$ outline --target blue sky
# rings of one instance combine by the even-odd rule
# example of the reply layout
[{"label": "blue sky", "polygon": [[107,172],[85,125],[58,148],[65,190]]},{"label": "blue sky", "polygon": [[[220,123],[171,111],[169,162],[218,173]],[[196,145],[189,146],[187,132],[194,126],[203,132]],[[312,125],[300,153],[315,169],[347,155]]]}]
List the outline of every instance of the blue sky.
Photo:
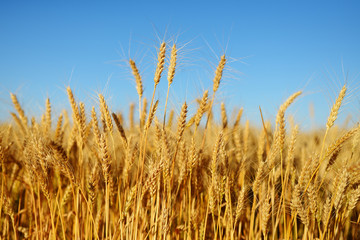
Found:
[{"label": "blue sky", "polygon": [[[215,107],[219,109],[221,100],[227,104],[229,115],[235,107],[244,107],[245,118],[260,123],[258,105],[262,107],[266,119],[273,119],[280,104],[295,91],[303,90],[304,94],[289,110],[304,129],[313,125],[309,119],[309,104],[314,104],[316,125],[324,126],[329,112],[329,104],[345,82],[343,72],[352,91],[342,112],[342,119],[352,113],[354,123],[360,118],[359,94],[356,90],[360,81],[357,76],[360,72],[360,4],[356,1],[222,1],[125,1],[58,1],[0,1],[0,109],[1,119],[9,118],[9,111],[14,111],[8,92],[15,92],[28,115],[39,115],[44,109],[45,100],[49,95],[56,117],[64,107],[69,109],[65,88],[70,85],[79,101],[84,101],[88,107],[96,103],[96,93],[103,93],[114,111],[128,112],[129,101],[137,102],[135,86],[127,61],[131,57],[136,61],[142,74],[145,87],[145,94],[149,99],[152,95],[156,48],[162,39],[171,44],[175,41],[179,49],[179,65],[170,94],[171,98],[170,107],[179,110],[184,100],[189,101],[192,111],[197,107],[193,100],[201,95],[205,89],[211,89],[214,70],[221,54],[226,54],[228,62]],[[167,79],[162,78],[156,97],[160,99],[160,112],[165,102]]]}]

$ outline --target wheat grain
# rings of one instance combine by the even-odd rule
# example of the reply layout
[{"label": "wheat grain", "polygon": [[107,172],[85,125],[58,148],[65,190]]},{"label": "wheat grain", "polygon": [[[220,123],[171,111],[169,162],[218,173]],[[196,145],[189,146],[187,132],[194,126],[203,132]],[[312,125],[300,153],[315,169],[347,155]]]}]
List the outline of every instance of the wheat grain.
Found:
[{"label": "wheat grain", "polygon": [[57,142],[61,144],[62,142],[63,136],[61,128],[62,126],[63,120],[63,116],[61,113],[60,115],[57,122],[55,133],[54,140]]},{"label": "wheat grain", "polygon": [[159,100],[157,100],[151,109],[149,113],[149,116],[146,123],[145,127],[145,131],[149,129],[150,127],[156,112],[158,106]]},{"label": "wheat grain", "polygon": [[221,110],[222,126],[224,130],[226,128],[228,124],[226,111],[225,106],[225,105],[222,101],[221,106]]},{"label": "wheat grain", "polygon": [[177,61],[177,49],[175,43],[172,47],[171,51],[170,64],[168,70],[168,78],[167,76],[168,81],[168,85],[172,85],[170,84],[172,83],[174,78]]},{"label": "wheat grain", "polygon": [[333,126],[336,119],[337,119],[338,113],[344,98],[346,94],[347,89],[346,85],[344,85],[341,90],[332,108],[326,124],[327,129],[329,129]]},{"label": "wheat grain", "polygon": [[135,63],[131,58],[129,61],[130,66],[132,70],[132,72],[134,76],[136,84],[136,89],[140,99],[141,99],[143,94],[143,90],[142,79],[138,69]]},{"label": "wheat grain", "polygon": [[47,135],[49,132],[51,128],[52,123],[51,114],[51,106],[49,98],[47,98],[46,101],[46,107],[45,120],[46,124],[45,129],[45,134]]},{"label": "wheat grain", "polygon": [[181,112],[178,121],[178,125],[177,138],[177,142],[178,144],[181,140],[182,139],[185,128],[186,120],[187,110],[187,106],[186,102],[182,105]]},{"label": "wheat grain", "polygon": [[124,129],[117,116],[115,113],[112,113],[112,116],[118,129],[122,139],[123,139],[125,146],[128,144],[126,134]]},{"label": "wheat grain", "polygon": [[164,67],[165,60],[166,44],[163,42],[160,47],[158,54],[158,59],[155,74],[154,79],[155,87],[160,81],[161,75],[163,71]]},{"label": "wheat grain", "polygon": [[195,116],[195,126],[198,127],[200,123],[202,117],[205,112],[208,98],[208,91],[207,89],[204,93],[200,103],[199,107]]},{"label": "wheat grain", "polygon": [[25,127],[26,126],[27,126],[28,121],[25,115],[25,113],[20,104],[15,94],[11,93],[10,92],[11,99],[13,103],[15,108],[18,113],[21,120]]},{"label": "wheat grain", "polygon": [[214,93],[218,90],[221,78],[222,78],[223,72],[226,62],[226,60],[225,55],[222,55],[218,65],[215,72],[215,76],[213,80],[213,91]]},{"label": "wheat grain", "polygon": [[111,117],[110,112],[104,98],[102,94],[99,94],[100,107],[102,119],[106,120],[105,121],[105,124],[110,133],[112,132],[113,128],[112,120]]}]

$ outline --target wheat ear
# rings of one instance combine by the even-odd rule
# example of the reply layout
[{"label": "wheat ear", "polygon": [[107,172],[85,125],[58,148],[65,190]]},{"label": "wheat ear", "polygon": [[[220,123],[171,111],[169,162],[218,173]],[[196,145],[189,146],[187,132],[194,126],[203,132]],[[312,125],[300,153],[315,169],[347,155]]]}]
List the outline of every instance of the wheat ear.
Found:
[{"label": "wheat ear", "polygon": [[149,113],[149,114],[145,127],[146,132],[150,127],[156,112],[158,106],[159,100],[157,100],[151,109]]},{"label": "wheat ear", "polygon": [[276,122],[278,129],[278,137],[277,142],[278,142],[281,154],[282,154],[283,148],[284,148],[285,136],[285,112],[287,108],[291,105],[298,96],[302,94],[302,93],[303,92],[299,91],[290,96],[281,106],[279,110],[276,118]]},{"label": "wheat ear", "polygon": [[320,158],[319,163],[317,167],[313,173],[308,184],[306,188],[306,190],[310,183],[310,182],[315,176],[317,173],[319,169],[321,164],[325,158],[323,155],[324,145],[325,147],[325,141],[327,136],[330,129],[334,124],[334,123],[337,118],[339,109],[340,109],[341,105],[346,94],[347,89],[346,84],[345,84],[339,93],[338,97],[335,102],[331,110],[331,112],[328,118],[326,126],[326,130],[323,138],[322,145],[320,152]]},{"label": "wheat ear", "polygon": [[182,105],[181,112],[178,120],[178,124],[177,139],[177,145],[182,139],[182,138],[184,131],[186,122],[187,110],[187,106],[186,102]]},{"label": "wheat ear", "polygon": [[108,110],[108,105],[107,105],[103,95],[101,94],[99,94],[100,106],[101,113],[103,117],[103,119],[105,119],[106,126],[107,128],[110,132],[111,133],[113,129],[113,125],[109,109]]},{"label": "wheat ear", "polygon": [[125,131],[116,114],[114,113],[112,113],[112,116],[118,129],[122,139],[123,139],[125,147],[126,149],[127,143],[127,139]]},{"label": "wheat ear", "polygon": [[100,147],[101,138],[100,131],[97,118],[95,110],[95,108],[93,105],[91,113],[92,121],[93,133],[95,137],[95,142],[96,142],[98,147]]},{"label": "wheat ear", "polygon": [[154,80],[155,85],[157,85],[160,81],[161,75],[163,71],[164,67],[165,60],[166,46],[165,42],[163,42],[160,47],[158,54],[158,58],[157,65],[155,73]]},{"label": "wheat ear", "polygon": [[347,89],[346,85],[344,85],[341,90],[331,110],[331,112],[328,118],[326,126],[328,130],[329,129],[333,126],[336,119],[337,119],[338,113],[344,98],[346,94]]},{"label": "wheat ear", "polygon": [[222,55],[216,70],[215,73],[215,75],[213,81],[213,94],[209,109],[208,110],[207,120],[205,126],[201,148],[202,149],[204,148],[206,136],[206,132],[209,122],[211,116],[212,108],[214,102],[215,96],[216,91],[218,90],[219,86],[223,73],[224,68],[226,63],[226,60],[225,55]]},{"label": "wheat ear", "polygon": [[166,116],[167,105],[168,101],[170,86],[173,81],[175,73],[177,56],[177,49],[175,44],[174,44],[171,51],[170,63],[168,71],[168,77],[167,75],[168,83],[167,95],[166,97],[164,113],[163,128],[165,128]]},{"label": "wheat ear", "polygon": [[[202,117],[206,110],[206,108],[208,97],[208,90],[206,90],[203,94],[199,107],[195,116],[195,124],[196,130],[199,125]],[[194,134],[195,136],[195,131]]]},{"label": "wheat ear", "polygon": [[80,126],[80,116],[77,103],[76,102],[72,91],[70,87],[67,87],[67,91],[69,100],[72,110],[72,115],[74,124],[76,124],[76,126]]},{"label": "wheat ear", "polygon": [[27,125],[28,121],[25,115],[24,111],[21,106],[15,94],[11,93],[10,92],[11,99],[17,112],[18,112],[20,118],[25,128]]},{"label": "wheat ear", "polygon": [[213,80],[213,91],[214,93],[218,90],[221,78],[222,78],[223,72],[226,62],[226,60],[225,55],[222,55],[219,63],[215,72],[215,76]]},{"label": "wheat ear", "polygon": [[56,127],[55,134],[54,138],[56,142],[60,144],[62,143],[63,133],[61,129],[63,120],[63,114],[60,114],[58,118],[57,124]]},{"label": "wheat ear", "polygon": [[238,113],[235,120],[234,124],[233,128],[234,127],[235,130],[239,125],[243,112],[243,108],[241,108],[238,112]]},{"label": "wheat ear", "polygon": [[141,109],[142,111],[141,105],[141,101],[143,94],[143,88],[141,76],[137,67],[135,63],[131,58],[129,61],[136,83],[136,89],[138,94],[139,102],[139,115],[140,125],[141,123]]},{"label": "wheat ear", "polygon": [[46,100],[46,104],[45,121],[46,125],[45,126],[45,131],[46,135],[48,134],[51,129],[52,120],[51,119],[51,106],[49,98],[47,98]]},{"label": "wheat ear", "polygon": [[140,100],[143,94],[143,90],[142,79],[138,69],[135,63],[131,58],[129,61],[130,66],[132,70],[133,75],[135,79],[136,85],[136,89]]},{"label": "wheat ear", "polygon": [[[134,129],[135,124],[134,123],[134,111],[135,107],[134,103],[131,103],[130,105],[129,114],[130,130]],[[139,114],[141,111],[140,109]]]},{"label": "wheat ear", "polygon": [[221,111],[222,125],[223,129],[227,128],[228,123],[226,111],[225,106],[225,105],[222,101],[221,106]]}]

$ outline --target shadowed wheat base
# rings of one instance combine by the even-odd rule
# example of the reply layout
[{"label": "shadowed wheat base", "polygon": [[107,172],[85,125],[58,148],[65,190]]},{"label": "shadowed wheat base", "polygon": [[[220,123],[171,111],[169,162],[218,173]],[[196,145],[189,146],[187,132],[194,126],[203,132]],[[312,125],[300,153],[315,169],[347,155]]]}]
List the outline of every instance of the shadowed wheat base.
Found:
[{"label": "shadowed wheat base", "polygon": [[[165,100],[153,98],[165,67],[166,44],[162,43],[158,52],[158,61],[155,72],[153,96],[149,105],[143,94],[142,78],[134,61],[130,59],[129,66],[134,76],[139,99],[138,106],[138,118],[134,115],[136,104],[130,104],[129,120],[124,119],[120,113],[112,113],[103,95],[99,94],[99,106],[93,107],[91,113],[86,113],[84,103],[77,102],[69,86],[67,91],[72,112],[70,117],[65,110],[54,122],[50,100],[46,100],[46,110],[40,122],[28,118],[15,95],[10,95],[17,113],[11,113],[14,123],[2,123],[0,130],[1,189],[0,206],[0,234],[2,239],[236,239],[356,239],[360,233],[360,219],[358,202],[360,196],[359,127],[355,126],[351,129],[341,129],[334,124],[347,90],[346,84],[341,90],[330,113],[325,130],[308,133],[299,131],[299,126],[292,124],[288,128],[285,119],[287,108],[303,93],[297,92],[292,95],[279,107],[275,127],[263,120],[263,127],[257,130],[248,122],[242,123],[243,108],[239,110],[235,119],[228,118],[225,104],[221,103],[221,124],[216,124],[213,112],[215,95],[220,85],[227,57],[221,56],[214,75],[212,92],[206,91],[197,100],[199,105],[196,113],[189,116],[187,103],[183,103],[176,124],[173,110],[169,114],[156,112],[159,105],[167,107],[168,95]],[[174,79],[178,50],[174,44],[169,50],[168,92]]]}]

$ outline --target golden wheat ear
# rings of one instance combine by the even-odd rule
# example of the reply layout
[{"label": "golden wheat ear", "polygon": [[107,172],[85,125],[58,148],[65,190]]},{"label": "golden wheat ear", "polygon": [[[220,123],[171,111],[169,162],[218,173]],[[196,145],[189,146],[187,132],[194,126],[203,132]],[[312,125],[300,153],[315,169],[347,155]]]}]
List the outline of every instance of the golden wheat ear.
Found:
[{"label": "golden wheat ear", "polygon": [[111,133],[113,129],[113,125],[109,109],[107,105],[103,95],[101,94],[99,94],[100,108],[102,119],[105,119],[105,123],[107,128],[110,132]]},{"label": "golden wheat ear", "polygon": [[226,111],[225,106],[225,105],[222,101],[221,106],[221,111],[222,125],[223,129],[227,128],[228,123]]},{"label": "golden wheat ear", "polygon": [[142,79],[138,69],[135,63],[131,58],[129,61],[130,66],[132,70],[133,75],[135,79],[136,85],[136,89],[138,94],[140,98],[140,100],[143,94],[143,88]]},{"label": "golden wheat ear", "polygon": [[165,128],[167,110],[167,106],[169,95],[169,91],[175,75],[176,64],[177,56],[177,52],[176,45],[174,44],[171,51],[170,64],[168,70],[168,78],[167,76],[168,81],[168,85],[166,99],[165,104],[164,115],[163,124],[163,128]]},{"label": "golden wheat ear", "polygon": [[170,64],[168,70],[168,75],[167,77],[168,81],[168,85],[172,85],[170,84],[172,83],[174,78],[175,72],[177,61],[177,49],[175,43],[172,47],[170,59]]},{"label": "golden wheat ear", "polygon": [[199,125],[202,117],[206,110],[206,107],[208,99],[208,90],[206,90],[203,94],[202,98],[201,99],[199,107],[195,116],[195,127],[197,128]]},{"label": "golden wheat ear", "polygon": [[226,60],[225,55],[222,55],[219,63],[215,72],[215,76],[213,80],[213,90],[214,94],[218,89],[220,84],[221,77],[222,79],[223,72],[226,62]]},{"label": "golden wheat ear", "polygon": [[126,146],[128,142],[127,143],[127,139],[125,131],[119,119],[115,113],[112,113],[112,116],[118,129],[121,136],[124,142],[125,146]]},{"label": "golden wheat ear", "polygon": [[72,91],[70,87],[67,87],[67,91],[69,100],[71,106],[73,119],[74,124],[78,124],[76,125],[80,126],[80,116],[78,106],[76,102]]},{"label": "golden wheat ear", "polygon": [[15,109],[18,113],[21,121],[25,128],[26,126],[27,128],[28,120],[23,109],[20,104],[15,94],[11,93],[10,92],[11,99],[14,105]]},{"label": "golden wheat ear", "polygon": [[166,48],[166,44],[163,42],[160,47],[158,54],[158,60],[155,73],[154,80],[155,85],[157,85],[160,81],[161,75],[163,71],[164,67],[165,59]]},{"label": "golden wheat ear", "polygon": [[278,144],[281,154],[282,152],[284,147],[285,141],[285,112],[290,105],[294,102],[296,98],[302,94],[302,93],[300,90],[289,97],[281,106],[278,112],[276,119],[276,125],[277,123],[278,131],[274,134],[278,136],[277,137],[276,142],[277,140]]},{"label": "golden wheat ear", "polygon": [[148,130],[150,127],[156,112],[158,106],[159,100],[157,100],[153,106],[149,113],[149,117],[148,118],[145,126],[145,130]]},{"label": "golden wheat ear", "polygon": [[52,122],[51,115],[51,107],[50,100],[48,97],[46,100],[46,104],[45,121],[45,134],[48,135],[51,129]]},{"label": "golden wheat ear", "polygon": [[181,112],[178,121],[178,125],[177,140],[177,144],[179,144],[182,139],[185,128],[186,122],[187,110],[187,106],[186,102],[182,105]]},{"label": "golden wheat ear", "polygon": [[344,98],[346,94],[347,89],[346,85],[344,85],[341,90],[333,106],[332,107],[330,114],[328,118],[326,126],[328,130],[329,129],[333,126],[335,121],[336,121],[339,111],[340,108]]},{"label": "golden wheat ear", "polygon": [[[143,94],[143,88],[142,79],[138,69],[135,63],[131,58],[129,61],[130,66],[132,70],[133,75],[135,79],[136,84],[136,88],[138,95],[139,116],[140,126],[140,130],[143,125],[142,122],[142,111],[141,102]],[[131,130],[133,127],[133,121],[131,121]]]}]

